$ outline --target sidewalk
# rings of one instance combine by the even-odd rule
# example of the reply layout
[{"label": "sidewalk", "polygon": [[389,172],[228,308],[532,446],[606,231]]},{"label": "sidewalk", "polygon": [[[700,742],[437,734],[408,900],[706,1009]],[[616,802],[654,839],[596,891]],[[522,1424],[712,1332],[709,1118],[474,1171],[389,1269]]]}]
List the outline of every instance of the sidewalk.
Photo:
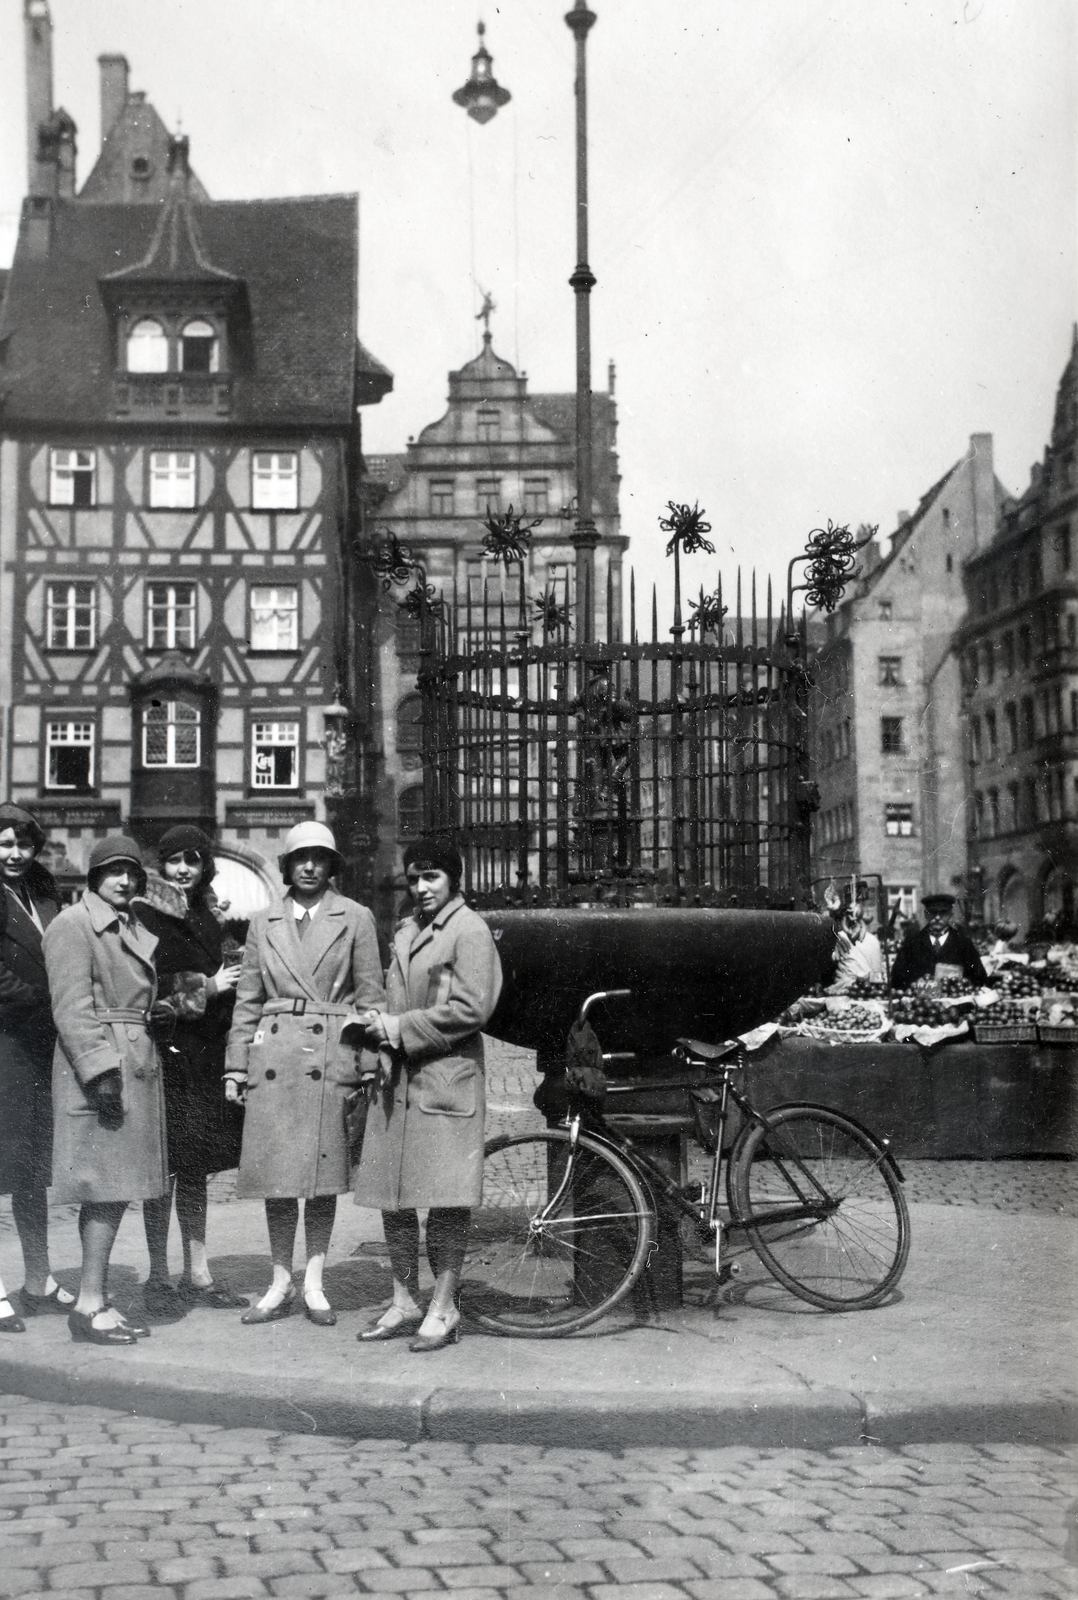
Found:
[{"label": "sidewalk", "polygon": [[[390,1282],[379,1217],[341,1198],[325,1284],[340,1321],[333,1329],[316,1328],[298,1312],[280,1323],[244,1328],[237,1312],[194,1311],[181,1321],[154,1326],[152,1339],[115,1350],[75,1345],[58,1316],[30,1321],[25,1334],[0,1337],[0,1386],[48,1401],[89,1403],[174,1419],[365,1437],[556,1444],[615,1449],[639,1445],[827,1447],[874,1439],[887,1446],[943,1441],[1059,1444],[1078,1440],[1078,1228],[1068,1215],[918,1200],[913,1194],[911,1259],[893,1305],[836,1317],[799,1302],[768,1277],[751,1252],[742,1256],[742,1277],[719,1290],[702,1262],[686,1264],[686,1305],[642,1325],[614,1317],[571,1339],[518,1341],[467,1330],[461,1344],[431,1355],[412,1355],[405,1340],[361,1347],[354,1336],[389,1298]],[[209,1239],[214,1272],[242,1292],[258,1295],[270,1278],[262,1203],[218,1200],[211,1205]],[[132,1207],[119,1230],[110,1282],[117,1305],[139,1308],[138,1285],[147,1273],[141,1213]],[[76,1287],[79,1250],[73,1207],[52,1218],[53,1261],[66,1286]],[[4,1201],[0,1272],[11,1289],[21,1283],[21,1257]],[[510,1118],[528,1078],[513,1073],[492,1098]]]}]

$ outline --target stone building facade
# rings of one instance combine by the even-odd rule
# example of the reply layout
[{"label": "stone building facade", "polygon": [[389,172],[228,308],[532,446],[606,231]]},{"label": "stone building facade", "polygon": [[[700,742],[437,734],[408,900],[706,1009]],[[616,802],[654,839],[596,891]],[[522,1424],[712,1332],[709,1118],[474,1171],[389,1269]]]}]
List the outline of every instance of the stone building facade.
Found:
[{"label": "stone building facade", "polygon": [[30,187],[0,318],[0,793],[34,810],[76,868],[105,830],[130,829],[148,846],[177,820],[196,821],[215,835],[229,892],[257,900],[275,881],[279,839],[297,819],[331,815],[358,861],[370,856],[362,791],[371,685],[357,676],[358,640],[366,628],[350,552],[361,531],[359,406],[380,400],[392,378],[357,342],[358,208],[355,196],[237,202],[210,202],[190,167],[186,138],[171,138],[144,96],[130,94],[123,57],[101,58],[103,149],[80,194],[74,186],[75,125],[51,106],[51,25],[45,0],[26,0]]},{"label": "stone building facade", "polygon": [[912,916],[927,891],[965,892],[967,797],[962,739],[962,683],[951,641],[965,611],[964,564],[990,546],[1006,494],[994,474],[991,434],[973,434],[966,454],[925,494],[913,516],[901,513],[886,556],[875,541],[860,554],[861,577],[832,616],[815,620],[813,748],[821,799],[813,836],[814,877],[874,874],[881,877],[891,905]]},{"label": "stone building facade", "polygon": [[[461,634],[479,635],[484,596],[495,619],[503,606],[510,631],[542,636],[533,602],[548,592],[560,606],[575,602],[573,532],[576,482],[574,394],[529,394],[526,376],[497,354],[488,330],[479,356],[449,375],[448,409],[399,455],[368,458],[371,538],[376,549],[392,535],[416,562],[435,593],[454,603]],[[414,836],[422,821],[423,795],[421,709],[417,678],[420,665],[418,625],[398,605],[415,579],[415,569],[382,589],[375,645],[376,663],[375,737],[379,748],[377,892],[389,903],[398,869],[400,843]],[[601,539],[595,553],[597,637],[620,636],[623,554],[629,541],[620,533],[613,369],[608,393],[593,394],[594,518]],[[484,517],[511,507],[536,525],[524,565],[505,568],[483,556]],[[520,615],[521,575],[526,595],[525,616]]]},{"label": "stone building facade", "polygon": [[1006,920],[1025,932],[1040,922],[1075,924],[1074,894],[1078,873],[1078,355],[1078,329],[1057,392],[1051,440],[1022,497],[1006,506],[993,542],[969,561],[965,570],[967,616],[955,640],[963,666],[970,807],[970,886],[975,905],[988,921]]}]

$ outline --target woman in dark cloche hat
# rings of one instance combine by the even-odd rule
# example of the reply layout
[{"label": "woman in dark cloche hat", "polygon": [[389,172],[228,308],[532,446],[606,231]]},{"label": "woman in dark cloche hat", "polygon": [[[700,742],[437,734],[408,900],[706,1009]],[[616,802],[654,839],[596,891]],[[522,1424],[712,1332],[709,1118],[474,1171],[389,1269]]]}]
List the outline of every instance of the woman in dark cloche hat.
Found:
[{"label": "woman in dark cloche hat", "polygon": [[159,1059],[149,1025],[156,989],[155,938],[132,913],[132,901],[147,885],[138,845],[127,837],[111,836],[96,842],[89,859],[87,886],[80,901],[60,913],[45,931],[44,952],[58,1037],[53,1064],[55,1123],[53,1158],[54,1199],[79,1204],[82,1269],[79,1296],[67,1319],[74,1340],[107,1345],[132,1345],[151,1330],[130,1321],[106,1300],[108,1261],[126,1206],[133,1201],[156,1200],[168,1191],[164,1100]]},{"label": "woman in dark cloche hat", "polygon": [[159,873],[150,876],[146,893],[134,903],[139,918],[158,940],[154,958],[159,983],[153,1023],[164,1076],[169,1169],[183,1248],[183,1274],[177,1288],[169,1278],[167,1251],[173,1192],[143,1205],[151,1272],[143,1290],[143,1305],[151,1316],[182,1315],[189,1306],[246,1307],[249,1302],[212,1278],[206,1250],[207,1175],[238,1166],[242,1131],[242,1109],[225,1101],[222,1082],[225,1052],[240,966],[241,947],[226,935],[224,912],[210,887],[216,870],[211,840],[197,827],[183,824],[164,833],[157,846]]},{"label": "woman in dark cloche hat", "polygon": [[0,1105],[0,1192],[12,1196],[12,1212],[23,1252],[25,1281],[17,1297],[22,1318],[13,1309],[0,1283],[0,1332],[24,1332],[23,1317],[70,1310],[75,1300],[51,1277],[48,1248],[47,1189],[51,1181],[52,1133],[51,1071],[55,1038],[42,945],[44,932],[62,908],[53,877],[37,859],[47,839],[33,814],[16,805],[0,804]]}]

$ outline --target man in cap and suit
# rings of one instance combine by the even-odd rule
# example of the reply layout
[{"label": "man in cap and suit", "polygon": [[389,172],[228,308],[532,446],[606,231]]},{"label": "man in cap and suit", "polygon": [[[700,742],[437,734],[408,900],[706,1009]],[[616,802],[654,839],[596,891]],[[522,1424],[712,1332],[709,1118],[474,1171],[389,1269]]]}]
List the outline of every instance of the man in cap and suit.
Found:
[{"label": "man in cap and suit", "polygon": [[970,983],[976,986],[987,984],[987,976],[976,947],[966,931],[954,925],[952,920],[954,897],[946,893],[925,895],[923,903],[928,925],[911,929],[907,933],[892,968],[891,981],[894,988],[907,988],[919,979],[934,976],[937,965],[958,967]]}]

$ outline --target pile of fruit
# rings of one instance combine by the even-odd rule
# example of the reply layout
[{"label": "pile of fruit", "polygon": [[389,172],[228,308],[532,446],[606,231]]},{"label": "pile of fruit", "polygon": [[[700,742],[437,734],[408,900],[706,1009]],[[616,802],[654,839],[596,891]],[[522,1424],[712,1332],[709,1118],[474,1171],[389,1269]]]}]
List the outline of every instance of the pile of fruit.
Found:
[{"label": "pile of fruit", "polygon": [[1037,971],[1026,966],[1008,965],[999,969],[991,978],[991,985],[1004,999],[1031,998],[1038,997],[1043,993],[1042,978],[1044,969]]},{"label": "pile of fruit", "polygon": [[978,1024],[992,1027],[1031,1024],[1035,1017],[1035,1013],[1031,1014],[1030,1009],[1013,1000],[1001,1000],[977,1013]]},{"label": "pile of fruit", "polygon": [[920,1027],[934,1028],[949,1025],[961,1019],[962,1013],[952,1006],[943,1006],[939,999],[927,993],[911,990],[905,993],[895,995],[892,1001],[891,1012],[893,1021],[897,1024],[905,1024]]},{"label": "pile of fruit", "polygon": [[882,1000],[886,996],[887,988],[884,983],[862,978],[858,978],[852,982],[846,993],[849,998],[865,1000],[870,999]]}]

